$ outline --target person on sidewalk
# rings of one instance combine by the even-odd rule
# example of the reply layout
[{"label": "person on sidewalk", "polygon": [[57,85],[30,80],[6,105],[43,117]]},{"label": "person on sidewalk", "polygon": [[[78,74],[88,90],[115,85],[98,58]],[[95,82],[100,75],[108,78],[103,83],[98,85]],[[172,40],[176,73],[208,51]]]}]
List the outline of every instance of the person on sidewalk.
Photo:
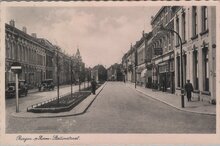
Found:
[{"label": "person on sidewalk", "polygon": [[95,96],[96,92],[95,94],[96,89],[96,85],[97,85],[96,81],[93,79],[92,78],[91,84],[92,90],[92,92]]},{"label": "person on sidewalk", "polygon": [[185,89],[187,96],[188,101],[191,101],[191,94],[194,89],[193,90],[193,86],[190,82],[190,80],[187,80],[187,83],[185,85]]}]

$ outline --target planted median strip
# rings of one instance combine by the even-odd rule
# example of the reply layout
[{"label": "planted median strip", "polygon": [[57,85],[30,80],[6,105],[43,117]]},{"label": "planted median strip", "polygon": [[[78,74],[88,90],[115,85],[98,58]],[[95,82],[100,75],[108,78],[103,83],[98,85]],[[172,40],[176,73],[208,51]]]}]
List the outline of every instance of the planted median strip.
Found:
[{"label": "planted median strip", "polygon": [[[60,97],[59,99],[59,103],[57,100],[57,97],[32,105],[27,108],[27,112],[40,113],[56,113],[69,111],[71,110],[86,98],[91,94],[91,88],[89,87],[90,88],[86,88],[79,92],[76,92],[72,94],[72,98],[71,95],[71,93],[69,93]],[[102,85],[98,85],[99,88]]]}]

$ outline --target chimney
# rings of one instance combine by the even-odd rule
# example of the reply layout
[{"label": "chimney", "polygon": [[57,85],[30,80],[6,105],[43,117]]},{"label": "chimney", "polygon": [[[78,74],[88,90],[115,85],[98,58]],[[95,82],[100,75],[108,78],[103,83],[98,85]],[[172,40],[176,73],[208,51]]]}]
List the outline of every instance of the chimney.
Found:
[{"label": "chimney", "polygon": [[9,22],[11,26],[15,27],[15,20],[11,19],[13,20],[9,20],[11,21]]},{"label": "chimney", "polygon": [[145,31],[143,29],[142,34],[143,38],[144,37]]},{"label": "chimney", "polygon": [[35,38],[37,38],[37,34],[36,33],[32,33],[31,36]]},{"label": "chimney", "polygon": [[27,28],[26,27],[22,27],[22,31],[25,33],[27,33]]}]

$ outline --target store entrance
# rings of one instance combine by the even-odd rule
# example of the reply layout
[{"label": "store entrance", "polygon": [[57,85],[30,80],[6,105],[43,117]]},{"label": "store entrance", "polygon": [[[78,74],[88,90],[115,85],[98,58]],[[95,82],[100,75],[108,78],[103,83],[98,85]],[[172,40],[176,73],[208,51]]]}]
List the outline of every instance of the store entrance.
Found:
[{"label": "store entrance", "polygon": [[174,74],[173,72],[167,73],[169,72],[163,72],[165,73],[160,73],[159,76],[159,85],[160,85],[159,89],[164,92],[168,92],[173,93],[174,91]]}]

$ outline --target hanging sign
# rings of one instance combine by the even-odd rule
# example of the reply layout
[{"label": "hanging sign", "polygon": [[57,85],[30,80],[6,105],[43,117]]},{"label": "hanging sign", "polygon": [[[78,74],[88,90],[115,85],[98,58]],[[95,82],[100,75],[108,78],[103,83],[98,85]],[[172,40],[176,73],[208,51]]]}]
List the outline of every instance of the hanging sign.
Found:
[{"label": "hanging sign", "polygon": [[154,54],[157,55],[162,55],[163,53],[163,49],[161,48],[154,48]]}]

